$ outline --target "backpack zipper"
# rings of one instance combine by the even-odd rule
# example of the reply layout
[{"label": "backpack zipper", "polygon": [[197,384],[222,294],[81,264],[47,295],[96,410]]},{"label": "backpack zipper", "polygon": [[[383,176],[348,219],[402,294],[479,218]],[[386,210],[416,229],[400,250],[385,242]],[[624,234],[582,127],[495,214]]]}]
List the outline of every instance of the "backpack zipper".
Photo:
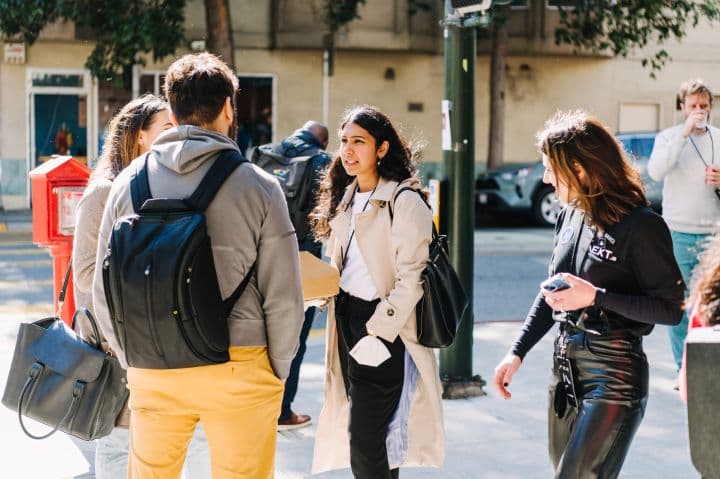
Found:
[{"label": "backpack zipper", "polygon": [[185,343],[192,353],[197,357],[211,363],[216,363],[217,361],[203,354],[199,351],[194,346],[189,339],[183,323],[183,319],[176,314],[175,318]]},{"label": "backpack zipper", "polygon": [[147,320],[153,345],[158,355],[164,358],[164,354],[160,347],[155,329],[154,318],[154,314],[152,306],[152,299],[151,288],[152,284],[151,277],[151,266],[149,263],[144,270],[145,280],[146,303],[148,314]]},{"label": "backpack zipper", "polygon": [[[187,345],[191,352],[201,359],[215,363],[216,361],[199,351],[190,341],[186,331],[183,318],[178,315],[174,315],[176,320]],[[190,307],[190,314],[197,316],[196,310],[191,298],[189,287],[191,283],[191,278],[192,268],[188,267],[185,272],[183,285],[182,286],[182,294],[187,298],[187,302]],[[203,339],[209,349],[215,350],[210,345],[204,337]],[[203,334],[198,330],[198,334],[203,338]],[[179,312],[179,307],[174,310]]]}]

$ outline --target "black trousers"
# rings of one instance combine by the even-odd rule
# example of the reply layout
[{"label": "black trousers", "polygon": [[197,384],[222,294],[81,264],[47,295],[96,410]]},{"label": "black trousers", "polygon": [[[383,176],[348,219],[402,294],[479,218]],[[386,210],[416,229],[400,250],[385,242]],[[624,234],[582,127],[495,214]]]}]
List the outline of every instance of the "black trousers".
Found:
[{"label": "black trousers", "polygon": [[[613,479],[618,477],[633,438],[644,415],[648,392],[648,366],[640,338],[627,333],[598,336],[583,332],[572,330],[561,332],[556,339],[553,371],[550,390],[548,418],[549,446],[550,459],[555,469],[555,479]],[[566,396],[566,381],[562,381],[558,358],[565,342],[565,356],[570,360],[574,390],[578,399],[576,408],[568,402]]]},{"label": "black trousers", "polygon": [[391,357],[376,368],[357,363],[348,353],[361,338],[367,335],[365,325],[374,312],[379,300],[367,301],[352,296],[342,291],[335,300],[335,311],[339,340],[339,353],[345,386],[350,402],[350,415],[349,428],[351,468],[355,479],[390,479],[399,478],[398,469],[390,470],[386,445],[386,438],[388,427],[399,403],[404,377],[404,345],[399,337],[392,343],[381,339],[391,352]]}]

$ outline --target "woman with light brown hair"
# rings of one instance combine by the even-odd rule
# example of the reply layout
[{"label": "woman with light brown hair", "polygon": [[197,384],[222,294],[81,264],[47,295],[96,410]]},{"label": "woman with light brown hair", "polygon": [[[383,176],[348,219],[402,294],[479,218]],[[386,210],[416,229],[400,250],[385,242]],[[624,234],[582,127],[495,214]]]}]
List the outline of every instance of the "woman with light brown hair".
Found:
[{"label": "woman with light brown hair", "polygon": [[648,363],[642,347],[642,337],[650,333],[655,324],[676,325],[681,319],[684,285],[674,257],[669,231],[663,220],[648,207],[639,174],[628,161],[619,143],[601,122],[580,111],[555,114],[538,135],[538,145],[546,170],[542,181],[555,187],[557,197],[565,206],[556,223],[554,249],[549,266],[549,280],[543,283],[517,340],[495,370],[494,386],[505,399],[512,397],[508,388],[527,352],[558,322],[559,330],[555,343],[548,415],[549,452],[556,479],[617,478],[636,431],[644,415],[648,392]]}]

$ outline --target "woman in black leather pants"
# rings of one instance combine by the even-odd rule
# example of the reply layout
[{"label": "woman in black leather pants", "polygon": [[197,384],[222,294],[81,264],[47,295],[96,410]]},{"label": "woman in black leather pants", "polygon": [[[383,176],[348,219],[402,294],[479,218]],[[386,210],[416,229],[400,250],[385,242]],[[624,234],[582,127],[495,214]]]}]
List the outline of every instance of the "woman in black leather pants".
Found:
[{"label": "woman in black leather pants", "polygon": [[644,415],[648,392],[648,365],[642,346],[642,338],[651,332],[655,324],[675,325],[681,320],[684,285],[674,257],[669,231],[663,220],[648,207],[639,174],[627,161],[621,146],[598,120],[577,111],[556,114],[538,135],[538,143],[546,169],[543,181],[555,187],[557,197],[565,206],[556,224],[554,248],[548,271],[555,284],[540,290],[516,342],[495,370],[495,387],[508,400],[511,395],[507,389],[527,352],[558,322],[549,392],[548,429],[549,452],[556,479],[614,478],[618,476],[633,437]]}]

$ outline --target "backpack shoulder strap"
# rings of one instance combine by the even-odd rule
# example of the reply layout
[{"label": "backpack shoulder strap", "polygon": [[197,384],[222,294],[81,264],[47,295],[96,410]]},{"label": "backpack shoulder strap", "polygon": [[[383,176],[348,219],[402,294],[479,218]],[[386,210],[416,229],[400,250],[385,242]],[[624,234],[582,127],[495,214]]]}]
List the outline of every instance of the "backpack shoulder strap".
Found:
[{"label": "backpack shoulder strap", "polygon": [[225,312],[226,318],[230,314],[235,304],[239,298],[246,288],[254,272],[256,267],[257,261],[252,264],[250,268],[241,282],[229,297],[223,301]]},{"label": "backpack shoulder strap", "polygon": [[425,199],[419,190],[408,186],[406,186],[397,191],[389,205],[389,209],[388,210],[390,215],[391,223],[392,223],[394,217],[393,210],[394,205],[397,200],[398,196],[405,191],[413,191],[417,193],[428,208],[433,209],[426,203]]},{"label": "backpack shoulder strap", "polygon": [[152,198],[150,191],[147,168],[147,164],[150,152],[148,152],[145,156],[142,166],[138,166],[135,174],[131,178],[130,182],[131,196],[134,212],[139,212],[145,201]]},{"label": "backpack shoulder strap", "polygon": [[[200,211],[205,211],[225,181],[235,169],[248,160],[244,157],[236,150],[232,149],[222,151],[215,160],[213,164],[203,178],[195,191],[186,201],[192,207]],[[243,293],[251,279],[256,267],[256,261],[252,265],[241,282],[229,297],[223,301],[225,316],[229,315],[240,296]]]},{"label": "backpack shoulder strap", "polygon": [[238,166],[248,161],[237,150],[232,149],[222,151],[215,160],[213,164],[203,178],[194,193],[185,201],[192,207],[200,211],[205,211],[225,181]]}]

